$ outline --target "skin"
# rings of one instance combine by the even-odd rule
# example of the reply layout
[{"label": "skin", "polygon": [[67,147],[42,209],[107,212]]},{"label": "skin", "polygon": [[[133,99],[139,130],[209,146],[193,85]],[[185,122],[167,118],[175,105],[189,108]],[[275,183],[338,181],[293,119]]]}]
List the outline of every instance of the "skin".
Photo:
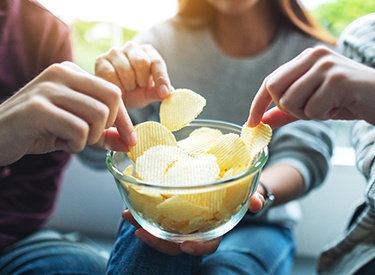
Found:
[{"label": "skin", "polygon": [[[256,126],[261,120],[274,128],[276,128],[299,119],[314,119],[319,120],[336,119],[349,120],[362,119],[375,126],[375,116],[368,110],[372,110],[375,103],[375,70],[343,56],[325,47],[319,46],[304,51],[294,59],[280,67],[266,77],[252,103],[248,121],[248,126]],[[278,106],[266,111],[272,100]]]},{"label": "skin", "polygon": [[118,87],[97,77],[90,75],[73,63],[66,62],[52,65],[11,97],[0,105],[0,149],[1,153],[0,166],[11,164],[27,154],[40,154],[57,150],[64,150],[70,152],[80,152],[87,144],[115,150],[127,150],[128,146],[135,144],[137,140],[133,130],[133,126],[121,98],[121,92]]},{"label": "skin", "polygon": [[[269,0],[206,0],[216,9],[217,13],[215,23],[212,30],[217,43],[223,52],[230,56],[245,57],[257,54],[265,50],[275,37],[278,27],[273,11],[273,3]],[[126,105],[132,103],[128,98],[130,94],[140,94],[142,106],[154,100],[156,95],[160,97],[167,96],[172,88],[165,63],[161,57],[151,45],[137,45],[128,41],[123,47],[113,49],[98,58],[96,64],[96,74],[120,87],[123,93],[123,97]],[[264,170],[261,176],[261,181],[276,195],[275,205],[287,202],[301,194],[303,187],[303,180],[299,172],[292,167],[284,165],[275,165]],[[175,255],[183,252],[195,255],[200,255],[213,253],[220,243],[221,238],[206,242],[187,242],[180,244],[171,243],[156,238],[137,225],[129,213],[125,212],[123,218],[137,226],[136,236],[150,246],[166,254]],[[251,198],[250,211],[256,212],[263,207],[265,190],[259,186],[256,194]],[[152,97],[141,96],[146,94]],[[279,186],[284,186],[281,190]]]}]

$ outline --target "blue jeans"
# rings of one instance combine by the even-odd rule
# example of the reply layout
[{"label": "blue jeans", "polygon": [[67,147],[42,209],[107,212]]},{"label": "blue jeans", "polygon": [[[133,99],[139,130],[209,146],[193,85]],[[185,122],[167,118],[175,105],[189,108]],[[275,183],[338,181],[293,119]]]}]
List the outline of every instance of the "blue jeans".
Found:
[{"label": "blue jeans", "polygon": [[10,274],[14,275],[21,274],[39,275],[66,274],[94,275],[105,274],[105,270],[108,258],[101,254],[99,249],[88,243],[80,242],[83,240],[77,235],[70,234],[64,235],[57,232],[49,230],[42,230],[18,242],[5,250],[0,256],[0,274]]},{"label": "blue jeans", "polygon": [[265,274],[290,274],[293,266],[295,243],[293,235],[290,229],[278,226],[266,224],[258,224],[242,222],[224,236],[222,241],[217,251],[213,254],[200,257],[194,257],[187,254],[183,254],[176,256],[169,256],[150,248],[142,242],[134,237],[135,228],[130,223],[122,222],[115,245],[112,252],[108,265],[107,274],[111,275],[120,274],[135,274],[139,275],[154,274],[177,274],[181,275],[186,274],[200,274],[204,275],[215,274],[231,274],[235,275],[244,274],[254,274],[258,275]]}]

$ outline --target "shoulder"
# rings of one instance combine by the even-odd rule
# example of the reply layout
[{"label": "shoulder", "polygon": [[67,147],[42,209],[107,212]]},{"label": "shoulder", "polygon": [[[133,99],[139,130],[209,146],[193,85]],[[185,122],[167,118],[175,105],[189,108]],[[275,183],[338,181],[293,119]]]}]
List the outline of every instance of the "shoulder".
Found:
[{"label": "shoulder", "polygon": [[32,27],[43,26],[45,27],[52,26],[59,29],[63,31],[69,31],[69,26],[41,4],[35,0],[18,0],[20,4],[19,11],[24,21],[25,20],[33,23]]},{"label": "shoulder", "polygon": [[348,57],[357,61],[375,68],[375,13],[371,13],[357,19],[347,26],[347,27],[342,33],[338,41],[337,50],[342,54]]}]

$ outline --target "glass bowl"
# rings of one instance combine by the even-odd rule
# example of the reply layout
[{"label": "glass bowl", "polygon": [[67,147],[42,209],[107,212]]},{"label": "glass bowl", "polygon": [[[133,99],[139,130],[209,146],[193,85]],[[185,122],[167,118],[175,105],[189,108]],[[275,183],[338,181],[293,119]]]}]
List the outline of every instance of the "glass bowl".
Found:
[{"label": "glass bowl", "polygon": [[[266,146],[258,155],[252,166],[238,174],[212,182],[198,185],[185,185],[181,186],[175,185],[156,184],[151,182],[145,182],[124,174],[123,172],[128,165],[132,163],[127,156],[127,152],[108,151],[106,159],[107,167],[113,176],[121,196],[124,202],[136,220],[143,228],[156,237],[173,242],[194,241],[205,241],[221,236],[232,229],[243,217],[247,212],[250,198],[257,188],[261,171],[268,158],[268,149]],[[177,141],[187,137],[194,130],[201,127],[207,127],[220,130],[223,134],[234,133],[240,135],[242,126],[220,121],[197,119],[179,131],[173,132]]]}]

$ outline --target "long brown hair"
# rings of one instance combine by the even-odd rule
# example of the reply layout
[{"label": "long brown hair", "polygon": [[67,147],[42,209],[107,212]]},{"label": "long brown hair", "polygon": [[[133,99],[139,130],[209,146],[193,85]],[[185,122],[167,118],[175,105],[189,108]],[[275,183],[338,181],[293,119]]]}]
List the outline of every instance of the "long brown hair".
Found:
[{"label": "long brown hair", "polygon": [[[275,12],[283,24],[302,33],[313,37],[323,42],[334,44],[336,43],[336,38],[332,35],[316,20],[310,14],[302,5],[299,0],[275,0]],[[179,4],[177,14],[175,18],[176,19],[185,23],[194,22],[194,24],[190,24],[191,27],[201,27],[209,25],[213,23],[215,15],[215,10],[206,0],[178,0]]]}]

